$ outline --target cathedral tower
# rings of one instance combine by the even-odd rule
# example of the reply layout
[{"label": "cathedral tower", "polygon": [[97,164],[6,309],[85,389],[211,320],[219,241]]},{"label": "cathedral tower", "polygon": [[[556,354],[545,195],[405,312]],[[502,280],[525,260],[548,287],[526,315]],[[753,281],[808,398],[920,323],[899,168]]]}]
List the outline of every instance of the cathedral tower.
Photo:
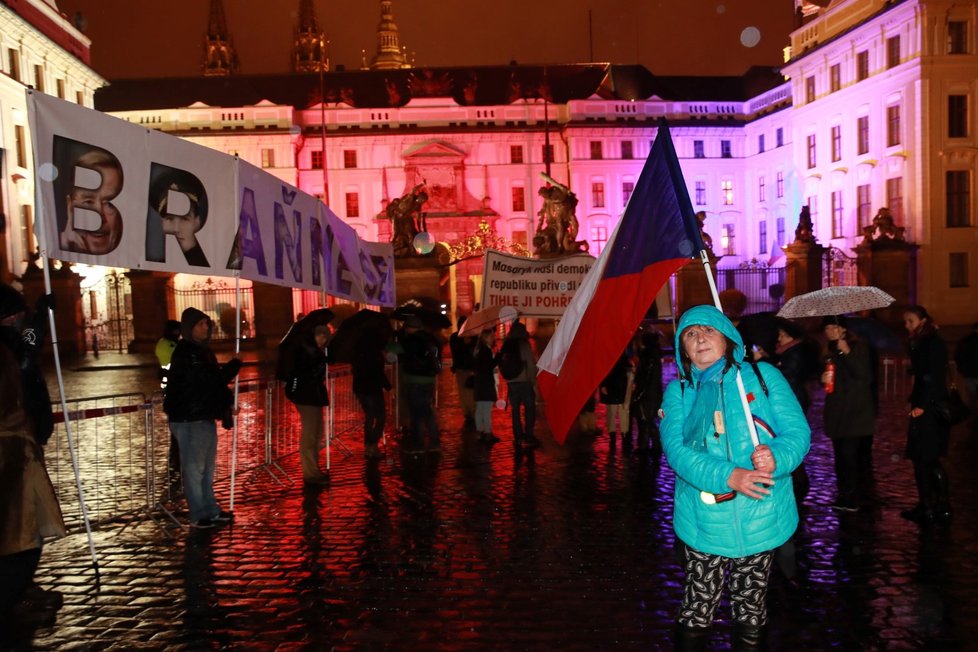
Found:
[{"label": "cathedral tower", "polygon": [[204,58],[202,67],[204,76],[228,76],[236,72],[238,68],[237,56],[235,51],[227,28],[222,0],[210,0],[210,8],[207,31],[205,38],[205,47]]},{"label": "cathedral tower", "polygon": [[312,0],[300,0],[299,11],[299,20],[294,39],[293,64],[293,71],[300,73],[329,71],[329,60],[324,32],[320,30]]},{"label": "cathedral tower", "polygon": [[381,20],[378,26],[378,49],[370,64],[370,69],[392,69],[409,68],[410,66],[405,55],[402,51],[399,42],[398,29],[393,19],[392,6],[392,0],[381,0]]}]

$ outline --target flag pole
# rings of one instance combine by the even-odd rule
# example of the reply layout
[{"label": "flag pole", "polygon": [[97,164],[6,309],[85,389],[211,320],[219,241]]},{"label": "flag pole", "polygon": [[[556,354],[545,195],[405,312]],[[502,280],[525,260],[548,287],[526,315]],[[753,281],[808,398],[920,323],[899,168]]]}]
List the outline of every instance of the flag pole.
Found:
[{"label": "flag pole", "polygon": [[[78,462],[71,429],[71,419],[66,401],[63,374],[60,359],[56,326],[53,310],[46,306],[53,355],[59,391],[59,395],[64,421],[66,439],[78,493],[80,509],[87,536],[88,544],[96,579],[96,585],[100,585],[100,573],[87,504],[85,500]],[[41,197],[41,184],[35,184],[35,203],[37,218],[34,225],[43,272],[46,294],[50,295],[52,291],[46,233],[44,202]],[[32,89],[27,89],[28,110],[32,115],[36,112]],[[37,162],[35,158],[34,163],[36,179],[41,177],[37,172]],[[31,129],[32,142],[36,135],[36,129]],[[32,143],[34,152],[38,151],[36,143]],[[36,118],[31,124],[36,124]]]},{"label": "flag pole", "polygon": [[[237,415],[238,409],[240,378],[240,369],[234,379],[234,384],[232,414],[232,440],[229,509],[233,513],[234,509],[236,482],[236,459],[238,439],[238,419]],[[241,294],[240,275],[241,271],[240,267],[234,272],[236,296],[235,358],[240,355],[241,330]],[[235,193],[234,200],[234,216],[240,223],[240,197],[238,191],[239,186],[240,166],[239,158],[235,155],[233,169]]]},{"label": "flag pole", "polygon": [[[739,364],[736,367],[736,381],[738,392],[752,442],[755,448],[759,445],[759,439],[747,397],[746,391],[741,374]],[[706,249],[700,249],[700,259],[703,265],[709,284],[715,307],[722,311],[722,307],[712,269],[710,263],[708,253]]]}]

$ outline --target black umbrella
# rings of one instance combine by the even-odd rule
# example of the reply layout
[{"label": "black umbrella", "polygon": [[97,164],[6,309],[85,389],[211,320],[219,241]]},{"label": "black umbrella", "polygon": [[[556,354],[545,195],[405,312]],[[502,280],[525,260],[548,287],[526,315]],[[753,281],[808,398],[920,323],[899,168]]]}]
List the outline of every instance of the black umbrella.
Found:
[{"label": "black umbrella", "polygon": [[288,381],[291,377],[296,348],[304,341],[311,339],[311,333],[317,326],[327,326],[334,317],[334,313],[326,308],[319,308],[312,311],[300,319],[293,323],[278,345],[278,365],[276,371],[276,376],[279,380]]},{"label": "black umbrella", "polygon": [[382,349],[391,338],[393,331],[388,317],[380,312],[363,309],[342,321],[329,345],[329,354],[331,362],[344,363],[352,363],[356,347],[363,345],[371,345]]},{"label": "black umbrella", "polygon": [[416,316],[421,322],[424,328],[434,330],[443,330],[451,327],[451,323],[448,317],[441,312],[441,306],[432,299],[426,298],[416,298],[407,301],[393,311],[391,317],[401,321],[405,321]]}]

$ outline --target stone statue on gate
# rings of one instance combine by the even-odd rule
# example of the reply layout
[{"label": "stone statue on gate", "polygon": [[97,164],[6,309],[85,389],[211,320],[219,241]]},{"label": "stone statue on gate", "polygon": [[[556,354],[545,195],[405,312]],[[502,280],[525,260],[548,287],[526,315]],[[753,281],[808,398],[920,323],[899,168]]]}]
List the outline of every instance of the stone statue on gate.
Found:
[{"label": "stone statue on gate", "polygon": [[391,241],[395,257],[415,256],[420,255],[415,249],[414,240],[419,233],[426,231],[425,215],[422,211],[423,204],[428,200],[428,196],[424,188],[424,184],[418,184],[407,194],[390,202],[386,209],[387,218],[392,221],[392,234]]},{"label": "stone statue on gate", "polygon": [[904,237],[905,227],[899,227],[895,225],[894,219],[890,211],[887,207],[882,207],[874,217],[872,223],[862,228],[862,233],[864,238],[864,242],[869,242],[881,240],[904,241]]},{"label": "stone statue on gate", "polygon": [[588,250],[589,244],[583,240],[577,240],[579,225],[575,214],[578,201],[575,194],[563,185],[555,184],[540,188],[539,193],[543,200],[543,205],[538,214],[539,218],[533,242],[535,256],[551,256],[577,253]]},{"label": "stone statue on gate", "polygon": [[798,225],[795,231],[795,243],[815,243],[815,238],[813,232],[814,225],[811,218],[810,207],[806,205],[801,208]]},{"label": "stone statue on gate", "polygon": [[698,211],[695,215],[697,221],[701,239],[705,249],[709,254],[713,255],[713,246],[712,237],[707,233],[705,224],[706,216],[706,211]]}]

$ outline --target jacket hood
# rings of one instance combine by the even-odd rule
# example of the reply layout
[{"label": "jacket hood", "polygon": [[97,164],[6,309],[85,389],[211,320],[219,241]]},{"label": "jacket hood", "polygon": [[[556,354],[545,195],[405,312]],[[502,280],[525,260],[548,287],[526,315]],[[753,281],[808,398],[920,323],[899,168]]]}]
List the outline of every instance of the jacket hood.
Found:
[{"label": "jacket hood", "polygon": [[[676,361],[679,362],[682,349],[680,338],[681,333],[688,327],[694,325],[702,325],[709,326],[721,332],[729,339],[735,343],[734,360],[739,362],[744,359],[744,345],[742,337],[731,321],[716,307],[709,305],[700,305],[689,309],[682,316],[677,327],[675,338]],[[678,366],[680,375],[684,375],[683,367],[680,362]]]},{"label": "jacket hood", "polygon": [[198,309],[192,307],[184,310],[181,316],[180,324],[182,337],[189,342],[193,342],[192,333],[194,327],[201,319],[208,319],[208,341],[213,329],[213,325],[208,315]]}]

